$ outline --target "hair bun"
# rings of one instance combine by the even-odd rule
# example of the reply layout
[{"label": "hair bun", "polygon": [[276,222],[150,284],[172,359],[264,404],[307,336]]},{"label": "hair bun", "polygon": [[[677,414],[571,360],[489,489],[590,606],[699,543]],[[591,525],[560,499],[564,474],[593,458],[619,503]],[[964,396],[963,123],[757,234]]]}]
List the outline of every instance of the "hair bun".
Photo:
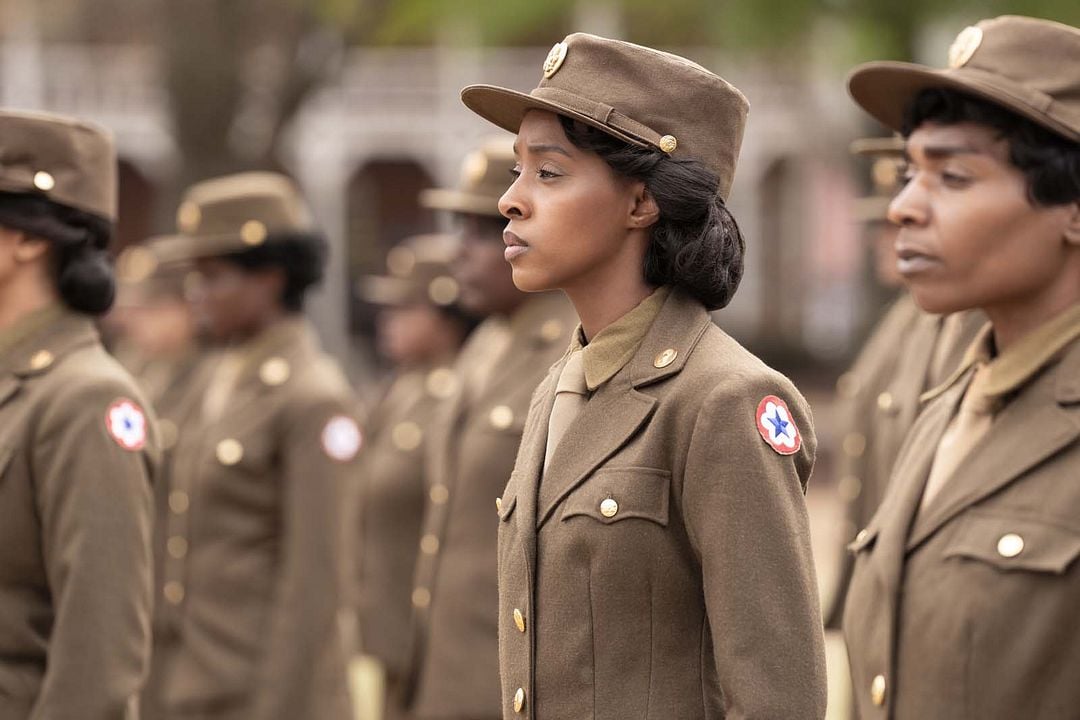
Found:
[{"label": "hair bun", "polygon": [[116,284],[113,270],[104,251],[86,244],[70,249],[61,261],[58,278],[58,289],[62,299],[70,308],[82,313],[96,315],[104,313],[112,306],[116,293]]}]

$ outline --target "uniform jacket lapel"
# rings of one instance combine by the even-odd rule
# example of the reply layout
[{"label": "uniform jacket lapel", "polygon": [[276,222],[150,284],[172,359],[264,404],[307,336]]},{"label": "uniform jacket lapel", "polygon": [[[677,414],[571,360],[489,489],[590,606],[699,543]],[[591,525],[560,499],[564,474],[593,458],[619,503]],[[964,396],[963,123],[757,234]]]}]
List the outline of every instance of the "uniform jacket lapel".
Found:
[{"label": "uniform jacket lapel", "polygon": [[[1056,370],[1043,373],[998,415],[990,431],[973,450],[970,460],[963,464],[919,517],[914,526],[907,545],[909,551],[914,549],[960,512],[1006,487],[1030,469],[1077,440],[1080,434],[1080,342],[1074,342],[1071,350]],[[1002,443],[1001,438],[1025,437],[1024,443]],[[1034,432],[1031,428],[1043,428],[1047,430]]]},{"label": "uniform jacket lapel", "polygon": [[[672,292],[634,356],[613,378],[595,392],[571,424],[551,459],[549,468],[541,468],[547,432],[535,432],[534,437],[546,436],[529,451],[539,457],[530,457],[528,485],[539,484],[537,526],[542,526],[552,514],[557,505],[599,466],[619,450],[647,421],[658,401],[644,389],[649,385],[679,372],[712,319],[700,304],[678,292]],[[678,351],[673,362],[661,368],[654,367],[654,358],[669,348]],[[548,382],[545,411],[540,422],[547,422],[554,399],[555,382]]]}]

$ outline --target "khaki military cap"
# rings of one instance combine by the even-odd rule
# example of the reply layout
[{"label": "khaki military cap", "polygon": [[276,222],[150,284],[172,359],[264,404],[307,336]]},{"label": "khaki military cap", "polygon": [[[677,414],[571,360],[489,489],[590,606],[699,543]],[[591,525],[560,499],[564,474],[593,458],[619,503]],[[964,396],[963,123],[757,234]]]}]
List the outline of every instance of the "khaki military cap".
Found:
[{"label": "khaki military cap", "polygon": [[106,130],[81,120],[53,114],[0,110],[0,191],[20,193],[38,193],[56,203],[89,213],[109,221],[115,221],[117,210],[117,162],[113,139]]},{"label": "khaki military cap", "polygon": [[637,45],[576,32],[554,46],[542,66],[542,77],[537,87],[528,94],[489,85],[472,85],[462,89],[462,102],[474,112],[498,126],[516,133],[527,110],[536,109],[551,111],[585,123],[634,145],[658,149],[676,158],[695,158],[710,167],[719,177],[719,194],[726,199],[732,184],[749,107],[748,102],[737,88],[703,67],[684,58]]},{"label": "khaki military cap", "polygon": [[267,172],[247,172],[203,181],[188,188],[177,212],[178,235],[170,239],[167,251],[172,261],[230,254],[260,246],[275,234],[312,231],[309,211],[295,184],[283,175]]},{"label": "khaki military cap", "polygon": [[394,306],[418,303],[426,303],[444,307],[454,305],[458,300],[460,289],[451,272],[451,265],[456,255],[458,243],[455,236],[446,234],[429,234],[410,237],[391,249],[387,256],[387,274],[380,276],[368,276],[361,278],[358,284],[358,292],[362,299],[373,304]]},{"label": "khaki military cap", "polygon": [[430,189],[420,192],[420,203],[426,207],[463,213],[501,217],[498,207],[498,201],[508,188],[512,180],[511,172],[516,162],[514,155],[512,138],[492,138],[468,154],[463,162],[459,186],[454,189]]},{"label": "khaki military cap", "polygon": [[871,115],[890,128],[900,131],[905,109],[919,92],[928,88],[952,89],[977,96],[1004,107],[1074,141],[1080,141],[1080,29],[1055,22],[1019,16],[1003,16],[982,21],[963,30],[949,49],[947,68],[937,69],[911,63],[874,62],[858,66],[849,77],[848,88],[855,101]]},{"label": "khaki military cap", "polygon": [[861,138],[851,142],[850,151],[853,155],[868,158],[871,162],[871,194],[857,199],[855,206],[855,217],[860,222],[886,222],[889,204],[899,189],[905,146],[903,138],[898,135],[886,137]]}]

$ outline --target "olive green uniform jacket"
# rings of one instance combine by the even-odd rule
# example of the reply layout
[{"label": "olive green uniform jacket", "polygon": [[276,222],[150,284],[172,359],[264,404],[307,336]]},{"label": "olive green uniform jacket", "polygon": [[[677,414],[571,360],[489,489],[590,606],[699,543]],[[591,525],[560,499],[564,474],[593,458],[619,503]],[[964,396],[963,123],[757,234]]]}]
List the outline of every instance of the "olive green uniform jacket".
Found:
[{"label": "olive green uniform jacket", "polygon": [[259,720],[343,720],[349,713],[346,673],[348,648],[339,625],[339,610],[345,607],[345,510],[351,498],[359,436],[352,414],[352,393],[334,362],[320,352],[314,334],[303,321],[292,319],[277,324],[247,348],[244,363],[220,418],[200,416],[181,429],[170,477],[164,570],[160,579],[164,601],[156,656],[166,717]]},{"label": "olive green uniform jacket", "polygon": [[[511,474],[532,392],[562,353],[578,318],[563,293],[547,293],[530,297],[508,322],[510,335],[498,357],[491,357],[487,320],[470,337],[459,358],[459,372],[464,379],[460,392],[450,400],[432,431],[428,452],[429,498],[422,534],[435,538],[417,560],[414,618],[412,712],[420,718],[500,718],[497,627],[498,623],[496,561],[497,521],[493,506]],[[478,366],[487,368],[479,378],[471,372]]]},{"label": "olive green uniform jacket", "polygon": [[[416,559],[421,547],[421,523],[428,491],[425,485],[423,445],[437,407],[457,390],[457,376],[448,366],[409,369],[395,377],[382,400],[374,407],[364,425],[365,442],[358,459],[357,475],[360,485],[356,522],[357,572],[356,602],[362,652],[377,658],[384,666],[389,684],[396,689],[406,669],[410,639],[411,596]],[[401,698],[392,694],[387,699],[388,703],[400,704]]]},{"label": "olive green uniform jacket", "polygon": [[[104,351],[90,319],[53,308],[45,322],[0,353],[0,719],[18,720],[136,720],[135,699],[145,676],[150,652],[151,580],[151,479],[156,471],[158,451],[151,418],[139,412],[147,407],[130,376]],[[132,403],[118,417],[112,413],[126,401]],[[127,433],[114,424],[134,420]]]},{"label": "olive green uniform jacket", "polygon": [[[719,329],[701,304],[676,290],[671,292],[634,355],[616,375],[596,389],[571,424],[546,468],[542,468],[549,418],[562,362],[554,367],[533,398],[516,467],[500,501],[498,614],[503,717],[557,720],[565,718],[673,720],[824,717],[826,691],[823,636],[804,494],[814,461],[815,439],[808,407],[796,389]],[[759,434],[759,405],[768,395],[784,399],[803,438],[792,454],[781,455]]]},{"label": "olive green uniform jacket", "polygon": [[1008,392],[987,433],[923,511],[917,510],[939,441],[970,381],[971,368],[959,374],[923,411],[903,447],[884,503],[851,547],[857,558],[843,622],[859,714],[862,719],[983,720],[994,718],[1052,719],[1077,717],[1080,692],[1080,506],[1080,333],[1074,333],[1071,343],[1027,368],[1032,371]]},{"label": "olive green uniform jacket", "polygon": [[828,628],[839,628],[854,559],[846,547],[859,529],[863,528],[881,503],[898,453],[921,408],[920,395],[945,381],[957,367],[965,351],[987,320],[978,310],[962,313],[949,320],[959,324],[947,338],[942,331],[944,318],[922,312],[908,293],[903,293],[894,303],[874,331],[850,370],[837,383],[840,422],[838,462],[838,489],[845,504],[846,521],[841,544],[834,550],[841,561],[837,581],[830,592],[826,615]]}]

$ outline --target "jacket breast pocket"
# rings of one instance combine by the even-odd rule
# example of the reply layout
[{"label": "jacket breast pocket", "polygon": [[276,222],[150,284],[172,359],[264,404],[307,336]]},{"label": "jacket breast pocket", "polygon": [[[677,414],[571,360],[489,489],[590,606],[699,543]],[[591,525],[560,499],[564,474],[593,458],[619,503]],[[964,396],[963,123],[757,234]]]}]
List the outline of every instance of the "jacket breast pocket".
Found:
[{"label": "jacket breast pocket", "polygon": [[586,517],[608,525],[636,518],[650,521],[664,527],[668,524],[669,517],[671,476],[669,471],[660,469],[636,467],[602,469],[598,471],[570,494],[565,500],[561,520],[565,522],[575,517]]},{"label": "jacket breast pocket", "polygon": [[1080,531],[1045,519],[972,511],[959,521],[960,525],[944,551],[944,558],[964,558],[984,562],[1003,572],[1022,571],[1063,574],[1080,554]]}]

